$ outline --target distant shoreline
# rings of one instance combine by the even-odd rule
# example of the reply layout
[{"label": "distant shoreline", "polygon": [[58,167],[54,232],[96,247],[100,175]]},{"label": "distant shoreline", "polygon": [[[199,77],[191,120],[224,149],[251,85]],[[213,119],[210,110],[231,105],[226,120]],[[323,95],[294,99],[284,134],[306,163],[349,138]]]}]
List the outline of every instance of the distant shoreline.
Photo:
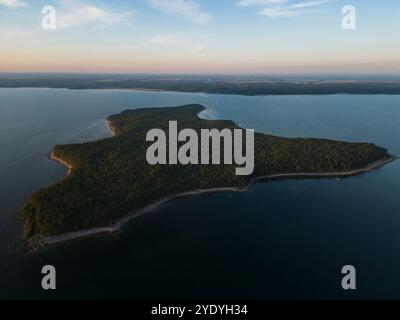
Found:
[{"label": "distant shoreline", "polygon": [[154,93],[167,93],[199,95],[215,95],[232,96],[255,97],[264,97],[287,96],[332,96],[343,95],[358,96],[356,95],[364,96],[368,95],[379,96],[396,96],[400,95],[400,90],[397,92],[320,92],[318,93],[312,92],[278,93],[279,92],[265,93],[249,94],[237,92],[230,93],[224,92],[191,91],[185,91],[162,89],[131,88],[80,88],[58,87],[4,87],[0,86],[0,89],[37,89],[60,90],[83,91],[124,91],[131,92]]},{"label": "distant shoreline", "polygon": [[241,79],[177,79],[173,80],[163,79],[114,79],[114,80],[98,78],[62,78],[52,77],[43,79],[27,78],[21,78],[17,79],[0,77],[0,89],[51,89],[84,90],[121,90],[154,93],[208,94],[250,96],[279,96],[302,95],[320,96],[325,95],[400,95],[400,79],[318,79],[281,79],[273,80],[251,79],[245,80]]},{"label": "distant shoreline", "polygon": [[[221,188],[201,189],[168,196],[156,201],[141,209],[134,210],[128,213],[113,224],[109,226],[92,228],[87,230],[83,230],[64,234],[58,236],[50,237],[37,236],[32,239],[31,242],[37,243],[41,246],[53,245],[68,241],[70,241],[97,235],[114,233],[120,231],[125,224],[131,220],[153,211],[173,200],[198,195],[226,192],[248,192],[258,181],[270,179],[312,178],[347,177],[358,175],[374,171],[392,162],[396,159],[393,155],[389,157],[375,162],[363,168],[341,172],[315,173],[289,173],[273,174],[256,178],[253,179],[246,187],[242,188],[231,187]],[[53,152],[51,158],[56,161],[64,165],[68,168],[68,175],[72,172],[73,166],[64,160],[54,156]]]}]

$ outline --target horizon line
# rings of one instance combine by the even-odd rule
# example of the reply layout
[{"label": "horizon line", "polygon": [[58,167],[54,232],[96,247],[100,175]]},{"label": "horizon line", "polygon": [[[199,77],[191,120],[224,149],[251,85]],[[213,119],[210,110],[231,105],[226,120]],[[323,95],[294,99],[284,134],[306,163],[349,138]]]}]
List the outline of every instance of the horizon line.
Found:
[{"label": "horizon line", "polygon": [[119,75],[193,75],[216,76],[245,76],[287,76],[310,75],[333,76],[343,75],[344,76],[379,76],[377,75],[386,76],[400,76],[400,73],[374,72],[224,72],[155,72],[121,72],[99,71],[88,72],[68,71],[0,71],[0,75],[10,74],[49,75]]}]

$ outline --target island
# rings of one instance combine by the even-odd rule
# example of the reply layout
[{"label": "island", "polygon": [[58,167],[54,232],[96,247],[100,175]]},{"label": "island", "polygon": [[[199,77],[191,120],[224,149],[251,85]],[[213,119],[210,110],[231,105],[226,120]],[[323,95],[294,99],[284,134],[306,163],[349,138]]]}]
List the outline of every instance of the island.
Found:
[{"label": "island", "polygon": [[350,143],[323,139],[285,138],[259,133],[255,133],[255,170],[251,176],[239,176],[235,174],[235,165],[149,165],[146,160],[146,151],[151,143],[146,141],[146,133],[153,128],[159,128],[167,131],[169,120],[177,121],[180,128],[191,128],[198,132],[202,129],[239,129],[238,125],[228,120],[203,120],[197,115],[206,109],[200,105],[195,104],[176,107],[129,110],[110,116],[107,120],[114,133],[113,137],[87,143],[56,146],[50,155],[53,159],[68,167],[68,173],[62,181],[32,194],[24,203],[20,209],[20,214],[24,222],[24,238],[46,244],[50,244],[95,234],[113,232],[120,229],[127,221],[154,209],[166,202],[176,198],[195,194],[226,191],[247,191],[255,181],[262,179],[301,177],[332,177],[349,176],[368,172],[394,160],[387,150],[369,143]]}]

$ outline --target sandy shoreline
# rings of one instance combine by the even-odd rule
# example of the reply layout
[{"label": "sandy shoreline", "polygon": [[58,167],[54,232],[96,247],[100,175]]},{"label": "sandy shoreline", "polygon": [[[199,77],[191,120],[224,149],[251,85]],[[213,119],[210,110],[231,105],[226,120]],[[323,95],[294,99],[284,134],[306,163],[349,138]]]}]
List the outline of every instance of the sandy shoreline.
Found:
[{"label": "sandy shoreline", "polygon": [[63,165],[68,169],[65,175],[65,177],[69,176],[72,172],[73,168],[72,164],[69,163],[63,159],[59,158],[60,157],[55,156],[54,149],[49,156],[50,158],[51,159]]},{"label": "sandy shoreline", "polygon": [[[69,176],[72,172],[73,168],[73,165],[69,163],[65,160],[60,158],[55,155],[54,150],[49,154],[49,158],[61,164],[67,168],[68,169],[65,175],[65,177]],[[111,124],[109,120],[105,120],[107,128],[112,132],[112,136],[114,137],[115,135],[115,131]]]},{"label": "sandy shoreline", "polygon": [[116,133],[114,127],[112,125],[110,120],[107,119],[105,120],[107,128],[112,132],[112,136],[115,137],[116,135]]},{"label": "sandy shoreline", "polygon": [[[100,227],[68,233],[53,237],[43,237],[39,236],[33,239],[34,242],[43,246],[48,245],[52,245],[95,235],[106,234],[110,234],[121,230],[122,227],[128,222],[133,219],[155,210],[170,201],[181,198],[198,195],[226,192],[246,192],[250,190],[257,181],[269,179],[309,178],[310,177],[316,178],[321,177],[348,177],[368,173],[394,161],[396,157],[390,156],[389,158],[383,159],[370,164],[367,167],[350,171],[341,172],[319,173],[294,173],[274,174],[256,178],[251,181],[245,188],[230,187],[224,188],[216,188],[197,190],[169,196],[156,201],[141,209],[132,211],[118,220],[115,224],[104,227]],[[69,168],[69,173],[71,172],[72,166],[63,160],[56,157],[52,154],[51,158],[65,165]]]}]

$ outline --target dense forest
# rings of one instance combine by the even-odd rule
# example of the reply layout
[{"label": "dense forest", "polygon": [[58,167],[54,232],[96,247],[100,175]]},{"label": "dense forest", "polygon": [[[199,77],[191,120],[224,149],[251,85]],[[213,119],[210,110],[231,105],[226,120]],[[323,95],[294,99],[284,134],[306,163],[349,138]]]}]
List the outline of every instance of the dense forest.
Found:
[{"label": "dense forest", "polygon": [[288,139],[257,133],[255,137],[255,170],[252,176],[236,176],[235,171],[236,165],[149,165],[146,160],[146,151],[151,143],[146,142],[146,135],[149,129],[160,128],[168,132],[169,121],[174,120],[178,121],[179,129],[191,128],[196,130],[214,128],[238,128],[232,121],[214,121],[198,119],[197,114],[205,108],[197,104],[173,108],[143,109],[123,112],[108,119],[115,132],[115,137],[89,143],[69,145],[57,145],[53,154],[73,165],[72,173],[59,183],[36,192],[27,199],[20,211],[25,223],[24,238],[29,238],[35,235],[50,236],[111,224],[131,210],[141,208],[163,197],[193,190],[220,187],[243,187],[249,184],[253,178],[275,173],[318,172],[339,172],[362,168],[373,162],[389,157],[386,150],[367,143],[349,143],[326,140],[310,139]]},{"label": "dense forest", "polygon": [[216,94],[259,95],[296,95],[349,94],[400,94],[400,80],[379,80],[375,79],[367,80],[293,80],[286,79],[264,80],[259,78],[197,77],[181,76],[177,77],[153,76],[111,75],[17,75],[0,74],[0,88],[19,88],[23,87],[42,88],[94,89],[129,89],[158,90],[188,92],[198,92]]}]

